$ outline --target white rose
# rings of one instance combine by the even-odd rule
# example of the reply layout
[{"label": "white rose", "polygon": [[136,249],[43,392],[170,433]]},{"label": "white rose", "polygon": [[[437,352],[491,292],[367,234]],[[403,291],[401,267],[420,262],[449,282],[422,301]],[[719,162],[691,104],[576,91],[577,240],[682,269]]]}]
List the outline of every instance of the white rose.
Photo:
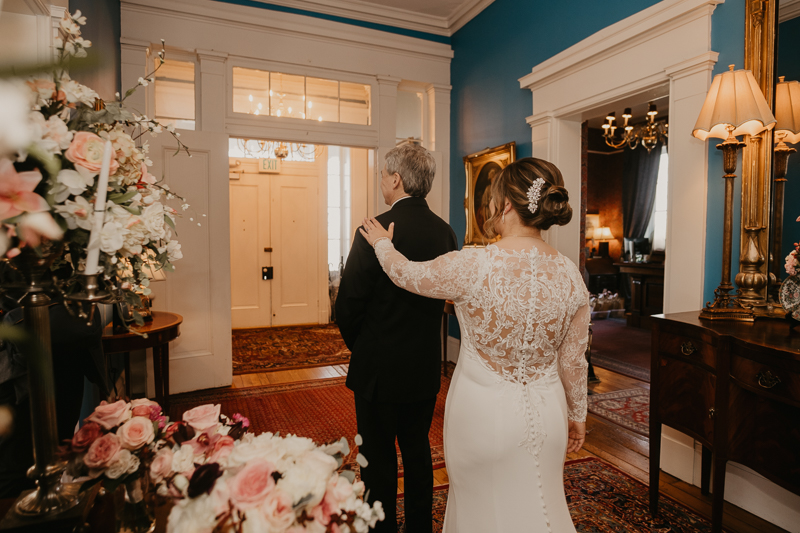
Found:
[{"label": "white rose", "polygon": [[152,240],[158,240],[166,237],[166,232],[164,216],[164,206],[159,203],[154,203],[144,209],[142,213],[141,218],[150,235]]},{"label": "white rose", "polygon": [[312,451],[305,454],[296,461],[294,467],[290,468],[284,473],[284,477],[278,481],[278,487],[290,495],[294,503],[310,495],[310,500],[306,502],[306,508],[311,509],[321,502],[326,490],[329,479],[338,466],[337,461],[332,457],[322,452]]},{"label": "white rose", "polygon": [[45,138],[50,140],[56,144],[59,150],[66,150],[69,146],[73,138],[74,134],[68,127],[66,123],[57,116],[54,115],[50,117],[46,123],[46,129]]},{"label": "white rose", "polygon": [[106,477],[112,479],[116,479],[125,474],[130,474],[137,471],[140,464],[139,458],[127,450],[123,449],[118,453],[117,460],[108,467],[105,472]]},{"label": "white rose", "polygon": [[[67,169],[62,169],[58,174],[56,180],[57,182],[65,187],[67,192],[71,195],[76,196],[80,195],[85,191],[87,187],[92,185],[94,181],[93,178],[84,175],[75,170]],[[56,197],[56,201],[60,201],[58,197]]]},{"label": "white rose", "polygon": [[167,533],[195,533],[199,531],[211,531],[216,524],[216,515],[213,504],[208,506],[207,497],[202,496],[194,499],[185,498],[177,502],[173,507],[169,515],[167,526]]},{"label": "white rose", "polygon": [[167,248],[168,260],[171,262],[181,259],[183,255],[181,251],[181,245],[176,240],[172,240],[167,244]]},{"label": "white rose", "polygon": [[124,238],[126,231],[122,225],[115,221],[105,222],[100,235],[100,250],[108,254],[114,254],[124,245]]},{"label": "white rose", "polygon": [[0,80],[0,106],[3,115],[0,121],[0,158],[10,156],[28,147],[34,139],[34,132],[30,120],[29,113],[31,106],[31,102],[29,98],[30,91],[23,85],[19,83]]},{"label": "white rose", "polygon": [[194,450],[192,446],[188,444],[183,444],[178,451],[173,454],[172,471],[181,473],[185,472],[193,468],[194,464]]}]

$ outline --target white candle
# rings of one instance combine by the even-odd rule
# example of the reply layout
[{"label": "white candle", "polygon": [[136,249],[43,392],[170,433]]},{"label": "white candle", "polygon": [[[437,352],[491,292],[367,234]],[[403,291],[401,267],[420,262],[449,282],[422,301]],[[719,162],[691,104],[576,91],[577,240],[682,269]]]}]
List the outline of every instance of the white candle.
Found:
[{"label": "white candle", "polygon": [[100,246],[100,236],[103,226],[108,185],[110,164],[111,157],[113,153],[113,149],[110,141],[107,141],[105,145],[101,169],[96,190],[96,200],[94,206],[94,224],[90,234],[86,263],[84,274],[90,275],[98,273]]}]

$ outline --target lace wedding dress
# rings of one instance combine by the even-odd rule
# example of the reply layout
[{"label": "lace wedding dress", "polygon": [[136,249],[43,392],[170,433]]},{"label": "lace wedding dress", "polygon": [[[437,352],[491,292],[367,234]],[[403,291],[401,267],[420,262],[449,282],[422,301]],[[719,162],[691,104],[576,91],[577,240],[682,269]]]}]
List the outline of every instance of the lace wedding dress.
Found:
[{"label": "lace wedding dress", "polygon": [[443,533],[475,533],[574,532],[563,488],[563,467],[567,442],[568,420],[582,422],[586,419],[587,364],[584,356],[588,335],[589,316],[588,294],[576,265],[562,255],[548,255],[535,248],[523,251],[504,250],[495,245],[452,252],[427,263],[410,262],[386,239],[376,242],[376,254],[384,270],[397,286],[421,295],[454,301],[462,335],[459,359],[448,394],[444,422],[444,446],[450,486]]}]

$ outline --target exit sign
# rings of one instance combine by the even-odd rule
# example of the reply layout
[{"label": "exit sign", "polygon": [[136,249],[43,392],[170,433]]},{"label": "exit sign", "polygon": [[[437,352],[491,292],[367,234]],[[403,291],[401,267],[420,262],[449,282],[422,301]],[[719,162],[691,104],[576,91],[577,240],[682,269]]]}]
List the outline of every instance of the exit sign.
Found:
[{"label": "exit sign", "polygon": [[275,159],[263,158],[259,159],[258,168],[259,173],[280,173],[281,163],[281,159]]}]

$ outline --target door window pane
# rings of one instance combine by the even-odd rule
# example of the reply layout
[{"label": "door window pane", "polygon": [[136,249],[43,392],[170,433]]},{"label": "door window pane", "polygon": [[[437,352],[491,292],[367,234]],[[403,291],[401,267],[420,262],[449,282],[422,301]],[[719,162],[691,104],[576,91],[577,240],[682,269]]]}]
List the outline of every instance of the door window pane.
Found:
[{"label": "door window pane", "polygon": [[270,75],[270,94],[271,116],[295,118],[305,118],[304,106],[305,94],[305,77],[272,72]]},{"label": "door window pane", "polygon": [[265,71],[237,67],[233,67],[233,111],[239,113],[244,113],[256,115],[264,114],[268,116],[269,104],[269,82],[270,73]]},{"label": "door window pane", "polygon": [[165,60],[163,64],[155,73],[155,119],[165,125],[172,124],[177,128],[195,130],[195,84],[194,63],[185,61]]},{"label": "door window pane", "polygon": [[310,77],[306,79],[306,109],[307,119],[330,122],[339,122],[339,82],[332,80],[313,78]]},{"label": "door window pane", "polygon": [[345,123],[363,125],[370,125],[371,105],[370,97],[371,89],[370,85],[359,84],[355,83],[340,82],[340,122]]}]

